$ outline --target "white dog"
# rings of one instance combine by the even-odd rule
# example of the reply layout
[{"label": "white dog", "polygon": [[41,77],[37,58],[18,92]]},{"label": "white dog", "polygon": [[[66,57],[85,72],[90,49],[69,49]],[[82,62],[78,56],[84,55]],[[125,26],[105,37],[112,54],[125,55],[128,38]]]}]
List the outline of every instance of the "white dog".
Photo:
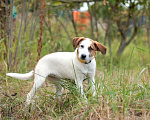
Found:
[{"label": "white dog", "polygon": [[47,55],[40,59],[36,65],[34,71],[25,74],[13,73],[7,73],[6,75],[10,76],[11,77],[23,80],[27,80],[33,78],[34,78],[34,82],[33,87],[29,93],[27,95],[27,101],[26,99],[27,104],[30,104],[31,99],[34,95],[38,88],[40,88],[43,84],[44,83],[46,78],[47,78],[56,83],[56,93],[59,99],[61,99],[62,91],[63,90],[59,82],[61,80],[59,79],[64,79],[66,78],[71,80],[75,80],[75,82],[80,91],[80,92],[84,97],[83,87],[82,83],[85,78],[88,77],[90,81],[92,88],[93,96],[96,94],[95,89],[95,78],[94,80],[96,65],[95,58],[96,54],[96,51],[100,51],[102,54],[106,54],[106,47],[102,45],[96,41],[94,41],[88,38],[80,37],[75,37],[73,40],[73,46],[75,50],[74,52],[58,52],[50,54]]}]

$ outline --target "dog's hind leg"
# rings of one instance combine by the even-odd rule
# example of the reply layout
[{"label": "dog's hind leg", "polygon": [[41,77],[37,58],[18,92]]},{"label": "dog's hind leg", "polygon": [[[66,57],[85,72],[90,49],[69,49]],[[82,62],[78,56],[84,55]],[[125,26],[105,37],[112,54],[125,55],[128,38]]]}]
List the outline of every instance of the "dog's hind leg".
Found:
[{"label": "dog's hind leg", "polygon": [[56,92],[57,97],[59,101],[61,100],[61,96],[63,91],[63,87],[61,86],[60,79],[55,77],[56,76],[50,76],[49,74],[48,78],[51,82],[55,84]]},{"label": "dog's hind leg", "polygon": [[63,87],[59,84],[57,84],[55,85],[56,89],[56,94],[58,98],[59,102],[61,99],[62,94],[63,90]]},{"label": "dog's hind leg", "polygon": [[44,77],[35,75],[34,82],[33,86],[31,90],[27,95],[27,97],[26,101],[27,105],[29,105],[31,101],[32,98],[38,89],[42,86],[45,81],[46,77],[45,79]]}]

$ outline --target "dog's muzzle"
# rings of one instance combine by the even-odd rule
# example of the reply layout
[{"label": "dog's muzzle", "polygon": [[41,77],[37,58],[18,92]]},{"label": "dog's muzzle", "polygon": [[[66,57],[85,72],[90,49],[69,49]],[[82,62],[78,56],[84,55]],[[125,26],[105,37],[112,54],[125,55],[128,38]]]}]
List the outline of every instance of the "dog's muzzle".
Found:
[{"label": "dog's muzzle", "polygon": [[82,54],[81,57],[82,60],[85,60],[86,56],[85,54]]},{"label": "dog's muzzle", "polygon": [[77,58],[81,63],[88,64],[96,57],[97,53],[96,51],[95,54],[93,58],[88,62],[85,61],[86,55],[84,54],[81,55],[81,58],[79,58],[78,47],[77,50]]}]

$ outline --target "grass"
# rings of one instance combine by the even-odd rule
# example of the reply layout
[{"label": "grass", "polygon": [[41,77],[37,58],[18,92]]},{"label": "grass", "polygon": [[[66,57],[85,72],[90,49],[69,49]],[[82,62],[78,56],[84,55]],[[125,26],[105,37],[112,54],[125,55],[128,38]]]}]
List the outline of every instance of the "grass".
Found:
[{"label": "grass", "polygon": [[[85,102],[77,91],[74,82],[70,81],[65,81],[63,85],[65,89],[62,97],[62,101],[58,102],[56,98],[55,92],[54,85],[47,81],[43,87],[39,89],[35,97],[35,103],[27,108],[25,105],[26,95],[32,89],[33,80],[23,81],[7,77],[5,74],[10,71],[13,72],[25,73],[33,69],[36,62],[37,54],[36,50],[38,37],[36,35],[33,41],[28,42],[29,35],[27,32],[25,35],[24,47],[23,45],[19,53],[18,54],[18,58],[17,64],[8,70],[7,69],[7,65],[4,61],[3,55],[1,58],[0,69],[1,67],[0,82],[0,119],[23,119],[27,120],[38,119],[42,119],[46,120],[53,119],[71,120],[73,119],[77,120],[82,119],[113,119],[120,119],[135,120],[133,119],[141,120],[145,119],[146,120],[150,119],[150,76],[149,63],[150,59],[149,57],[148,46],[145,45],[145,39],[140,37],[138,39],[135,45],[132,41],[130,44],[125,50],[123,54],[120,59],[116,58],[115,54],[118,47],[118,41],[114,40],[112,43],[112,55],[111,58],[108,52],[105,57],[98,53],[96,58],[97,64],[97,69],[95,78],[96,80],[96,89],[97,93],[95,97],[92,97],[88,91],[87,81],[84,82],[85,93],[88,98],[88,103]],[[67,42],[65,33],[60,33],[56,34],[58,30],[56,28],[62,29],[58,24],[54,24],[56,29],[53,30],[55,39],[55,41],[51,41],[47,31],[45,30],[43,37],[43,43],[42,56],[50,52],[59,51],[74,51],[69,40]],[[2,51],[5,49],[2,40],[0,42],[1,43],[0,50]],[[16,41],[13,46],[13,50],[15,49]],[[90,33],[87,33],[79,36],[83,36]],[[39,30],[36,34],[39,35]],[[61,35],[61,41],[59,40]],[[26,54],[30,52],[30,55]]]},{"label": "grass", "polygon": [[[88,98],[88,103],[84,102],[76,90],[74,82],[65,81],[63,85],[64,85],[65,91],[62,97],[62,101],[58,102],[55,98],[54,86],[47,81],[45,86],[40,89],[36,94],[40,97],[35,97],[35,103],[28,108],[25,107],[26,94],[28,93],[32,86],[32,81],[22,81],[9,78],[1,76],[2,82],[1,80],[2,86],[1,84],[2,89],[1,94],[2,97],[0,98],[1,102],[1,110],[0,117],[3,119],[132,119],[149,119],[150,117],[150,79],[148,71],[148,68],[145,68],[137,70],[132,70],[124,68],[115,68],[109,71],[104,66],[103,71],[97,71],[96,76],[96,87],[97,95],[94,97],[91,96],[85,91]],[[84,86],[87,88],[87,84],[85,80]]]}]

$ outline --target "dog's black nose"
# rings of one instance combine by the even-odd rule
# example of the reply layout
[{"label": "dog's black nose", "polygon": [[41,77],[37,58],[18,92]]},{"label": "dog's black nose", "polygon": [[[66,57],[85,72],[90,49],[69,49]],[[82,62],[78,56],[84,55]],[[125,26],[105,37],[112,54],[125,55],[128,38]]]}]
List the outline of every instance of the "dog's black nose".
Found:
[{"label": "dog's black nose", "polygon": [[83,54],[81,55],[81,59],[85,60],[86,56],[87,55]]}]

